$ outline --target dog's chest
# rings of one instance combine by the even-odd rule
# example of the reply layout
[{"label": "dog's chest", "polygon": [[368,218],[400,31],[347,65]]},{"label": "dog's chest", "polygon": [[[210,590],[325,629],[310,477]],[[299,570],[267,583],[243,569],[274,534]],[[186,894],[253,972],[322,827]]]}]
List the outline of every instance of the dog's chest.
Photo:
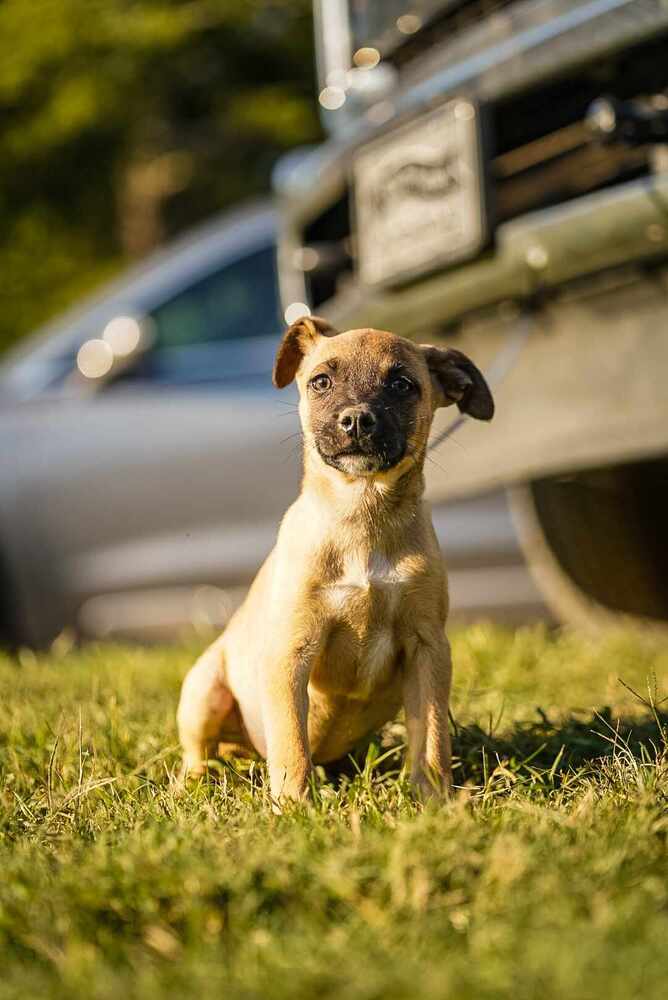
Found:
[{"label": "dog's chest", "polygon": [[400,597],[403,587],[408,581],[408,574],[403,567],[401,560],[391,560],[381,553],[356,551],[347,555],[344,559],[340,574],[327,587],[327,597],[330,607],[334,610],[344,611],[354,606],[372,605],[380,602],[386,606],[386,611],[391,613]]},{"label": "dog's chest", "polygon": [[386,686],[392,679],[401,648],[400,618],[407,587],[412,576],[401,560],[392,560],[381,554],[354,552],[344,559],[340,574],[324,589],[324,597],[332,626],[325,653],[313,679],[330,691],[360,698],[369,697],[377,688]]}]

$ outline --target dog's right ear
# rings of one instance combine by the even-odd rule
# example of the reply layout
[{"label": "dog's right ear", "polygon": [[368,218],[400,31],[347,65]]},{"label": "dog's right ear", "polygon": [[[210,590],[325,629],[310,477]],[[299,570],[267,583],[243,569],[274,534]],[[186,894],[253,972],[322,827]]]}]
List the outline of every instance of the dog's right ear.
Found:
[{"label": "dog's right ear", "polygon": [[305,316],[294,322],[285,333],[279,346],[274,365],[272,378],[274,385],[278,388],[283,388],[293,381],[303,357],[310,351],[319,337],[324,336],[334,336],[338,333],[325,319],[315,316]]}]

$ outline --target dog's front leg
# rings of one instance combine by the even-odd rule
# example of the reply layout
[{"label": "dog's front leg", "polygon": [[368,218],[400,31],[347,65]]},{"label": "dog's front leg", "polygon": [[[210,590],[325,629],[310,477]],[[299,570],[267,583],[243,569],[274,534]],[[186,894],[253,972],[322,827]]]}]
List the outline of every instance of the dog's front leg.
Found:
[{"label": "dog's front leg", "polygon": [[407,730],[411,781],[423,795],[449,792],[452,786],[451,769],[451,750],[448,712],[451,675],[451,656],[448,640],[438,629],[432,637],[415,639],[407,652],[403,691]]},{"label": "dog's front leg", "polygon": [[308,785],[312,767],[308,737],[308,683],[312,666],[317,650],[317,644],[306,641],[294,645],[290,650],[278,656],[265,666],[262,688],[262,710],[267,749],[267,759],[272,799],[277,802],[283,799],[302,799],[308,796]]}]

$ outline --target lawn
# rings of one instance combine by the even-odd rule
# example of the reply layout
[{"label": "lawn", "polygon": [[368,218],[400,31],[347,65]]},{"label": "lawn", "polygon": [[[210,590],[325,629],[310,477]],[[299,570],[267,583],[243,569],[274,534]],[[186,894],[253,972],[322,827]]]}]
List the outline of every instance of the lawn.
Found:
[{"label": "lawn", "polygon": [[668,650],[655,640],[620,634],[597,640],[534,629],[509,632],[478,625],[454,636],[455,680],[453,711],[459,792],[453,803],[423,808],[412,801],[400,768],[401,725],[392,725],[355,766],[320,778],[315,804],[271,814],[260,765],[221,765],[218,774],[179,791],[171,780],[178,769],[174,713],[178,687],[196,647],[146,649],[112,646],[0,660],[0,997],[117,998],[384,998],[514,998],[530,1000],[664,998],[668,990],[668,735],[660,701],[668,695]]}]

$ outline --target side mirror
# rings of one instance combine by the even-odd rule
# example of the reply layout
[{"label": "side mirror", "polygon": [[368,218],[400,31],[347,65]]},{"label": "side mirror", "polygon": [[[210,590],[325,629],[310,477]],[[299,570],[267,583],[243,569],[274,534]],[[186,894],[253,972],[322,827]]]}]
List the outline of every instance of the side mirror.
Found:
[{"label": "side mirror", "polygon": [[76,356],[75,366],[67,382],[95,390],[99,389],[122,373],[132,368],[154,343],[154,326],[150,316],[140,317],[130,314],[116,315],[108,321],[100,336],[86,340],[80,347]]}]

